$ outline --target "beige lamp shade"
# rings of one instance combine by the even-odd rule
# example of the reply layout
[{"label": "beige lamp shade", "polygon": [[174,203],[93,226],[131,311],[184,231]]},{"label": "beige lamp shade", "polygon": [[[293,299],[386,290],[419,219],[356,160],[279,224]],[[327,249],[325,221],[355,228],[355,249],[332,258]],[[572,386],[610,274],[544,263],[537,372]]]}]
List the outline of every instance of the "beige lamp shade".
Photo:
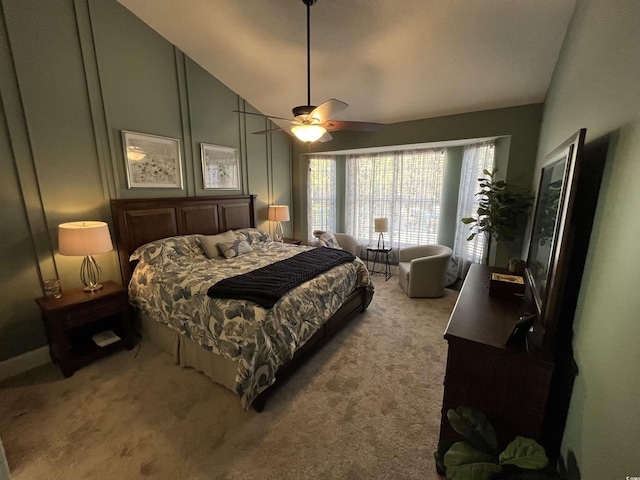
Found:
[{"label": "beige lamp shade", "polygon": [[374,231],[377,232],[388,232],[389,226],[388,222],[388,218],[378,218],[374,219]]},{"label": "beige lamp shade", "polygon": [[281,222],[284,221],[290,221],[289,208],[287,205],[269,205],[268,220],[271,221]]},{"label": "beige lamp shade", "polygon": [[58,238],[59,254],[67,256],[81,256],[94,255],[107,252],[113,250],[113,247],[107,223],[98,221],[80,221],[60,224],[58,228]]}]

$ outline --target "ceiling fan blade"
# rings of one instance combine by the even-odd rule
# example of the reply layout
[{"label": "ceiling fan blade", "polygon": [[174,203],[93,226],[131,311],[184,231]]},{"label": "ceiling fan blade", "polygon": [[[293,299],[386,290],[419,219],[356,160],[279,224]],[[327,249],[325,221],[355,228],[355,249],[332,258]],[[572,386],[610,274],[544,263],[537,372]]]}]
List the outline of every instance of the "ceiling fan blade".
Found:
[{"label": "ceiling fan blade", "polygon": [[258,113],[243,111],[236,110],[232,110],[233,112],[260,116],[273,119],[277,119],[289,121],[290,119],[285,118],[276,116],[269,115]]},{"label": "ceiling fan blade", "polygon": [[345,121],[330,121],[323,125],[328,131],[349,130],[354,131],[358,131],[373,132],[378,131],[384,128],[385,124],[369,122]]},{"label": "ceiling fan blade", "polygon": [[324,133],[323,136],[318,139],[319,142],[327,142],[333,140],[333,138],[328,131]]},{"label": "ceiling fan blade", "polygon": [[336,115],[344,110],[348,107],[348,104],[339,100],[335,99],[330,99],[315,108],[308,116],[310,118],[317,118],[320,123],[328,121]]},{"label": "ceiling fan blade", "polygon": [[294,127],[292,126],[290,127],[286,127],[270,129],[254,132],[251,133],[253,134],[267,134],[280,131],[289,131]]}]

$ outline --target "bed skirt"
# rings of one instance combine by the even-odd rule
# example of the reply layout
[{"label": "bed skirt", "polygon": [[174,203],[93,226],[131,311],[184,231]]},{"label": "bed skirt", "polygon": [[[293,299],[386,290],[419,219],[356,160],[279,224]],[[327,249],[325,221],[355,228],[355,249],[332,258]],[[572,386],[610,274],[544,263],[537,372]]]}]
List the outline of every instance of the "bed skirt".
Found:
[{"label": "bed skirt", "polygon": [[142,337],[149,340],[155,345],[172,356],[175,363],[183,367],[190,367],[203,373],[213,381],[227,388],[237,395],[235,388],[238,369],[237,362],[231,360],[207,350],[192,340],[173,330],[164,324],[151,319],[138,310],[137,315],[141,323],[141,331]]}]

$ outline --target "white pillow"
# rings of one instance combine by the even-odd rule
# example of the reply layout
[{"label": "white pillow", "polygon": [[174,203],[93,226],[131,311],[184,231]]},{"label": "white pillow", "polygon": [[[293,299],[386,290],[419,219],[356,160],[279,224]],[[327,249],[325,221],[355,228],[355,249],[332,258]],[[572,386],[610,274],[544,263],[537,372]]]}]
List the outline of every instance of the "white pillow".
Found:
[{"label": "white pillow", "polygon": [[235,242],[236,238],[235,233],[231,230],[227,231],[227,232],[215,235],[204,235],[200,236],[200,242],[208,258],[215,258],[220,257],[221,253],[218,247],[218,243],[231,243]]}]

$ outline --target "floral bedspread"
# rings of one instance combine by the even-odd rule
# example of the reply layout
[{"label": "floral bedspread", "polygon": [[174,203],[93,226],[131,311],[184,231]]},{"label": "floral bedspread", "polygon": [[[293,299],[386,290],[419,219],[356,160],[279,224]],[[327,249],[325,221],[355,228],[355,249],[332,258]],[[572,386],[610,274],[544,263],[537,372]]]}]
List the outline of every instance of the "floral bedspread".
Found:
[{"label": "floral bedspread", "polygon": [[257,235],[255,228],[235,231],[238,238],[250,240],[251,251],[231,259],[222,257],[210,259],[205,256],[197,235],[174,237],[149,243],[135,251],[131,258],[139,261],[134,271],[129,287],[130,302],[151,318],[161,322],[213,352],[238,362],[238,372],[236,376],[236,390],[244,407],[248,409],[256,396],[273,383],[277,369],[293,355],[343,303],[355,287],[370,285],[369,273],[363,262],[357,256],[354,261],[334,268],[288,292],[269,310],[251,302],[226,299],[213,299],[207,296],[208,288],[224,278],[242,274],[314,247],[294,246],[271,241],[267,234]]}]

